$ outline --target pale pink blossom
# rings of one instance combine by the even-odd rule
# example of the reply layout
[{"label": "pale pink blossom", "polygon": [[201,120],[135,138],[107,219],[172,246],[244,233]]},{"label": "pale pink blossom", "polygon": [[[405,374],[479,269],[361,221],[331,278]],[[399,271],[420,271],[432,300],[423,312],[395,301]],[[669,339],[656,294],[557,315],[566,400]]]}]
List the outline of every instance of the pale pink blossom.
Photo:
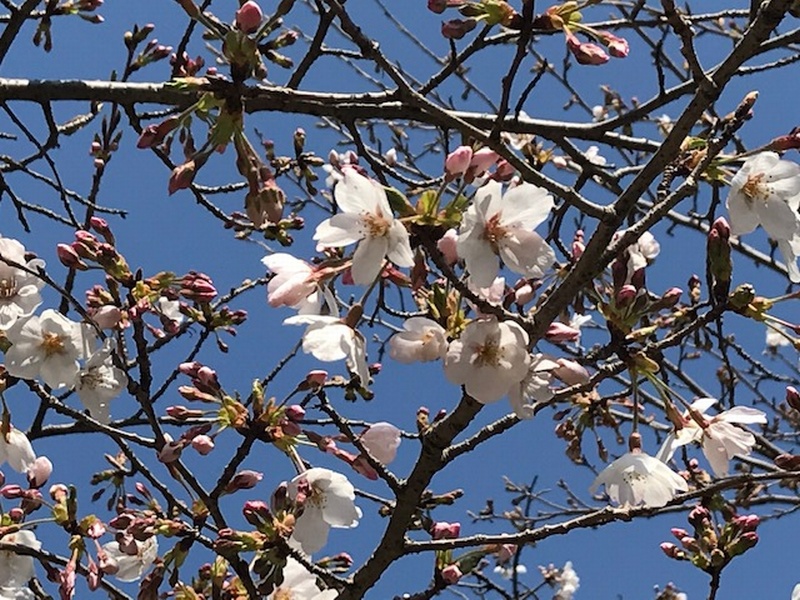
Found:
[{"label": "pale pink blossom", "polygon": [[393,359],[406,364],[414,362],[427,362],[443,358],[447,351],[446,329],[434,321],[425,317],[410,317],[403,322],[404,331],[397,333],[390,338],[389,345],[389,355]]},{"label": "pale pink blossom", "polygon": [[797,211],[800,206],[800,165],[780,158],[778,154],[773,152],[762,152],[746,160],[732,179],[727,203],[730,219],[731,234],[738,236],[750,233],[760,224],[771,238],[775,240],[786,264],[790,279],[795,283],[800,282],[800,270],[795,262],[800,253],[800,216]]},{"label": "pale pink blossom", "polygon": [[156,537],[152,536],[143,541],[133,542],[132,548],[122,549],[117,541],[108,542],[102,547],[110,560],[115,562],[118,568],[114,575],[117,580],[124,582],[131,582],[140,579],[145,572],[155,560],[158,555],[158,545]]},{"label": "pale pink blossom", "polygon": [[127,388],[128,380],[126,373],[115,365],[113,361],[114,348],[110,338],[106,338],[102,347],[91,354],[85,365],[79,372],[75,380],[75,388],[81,401],[93,418],[103,423],[108,423],[110,419],[110,402],[119,395]]},{"label": "pale pink blossom", "polygon": [[[44,262],[38,259],[26,260],[25,256],[26,252],[24,246],[16,240],[0,236],[0,331],[9,329],[19,319],[31,316],[42,302],[40,291],[45,283],[33,273],[45,267]],[[25,267],[27,270],[12,266],[5,261],[12,262]]]},{"label": "pale pink blossom", "polygon": [[573,385],[587,383],[590,379],[589,372],[581,365],[575,361],[563,358],[558,358],[556,362],[558,366],[551,371],[553,375],[568,385]]},{"label": "pale pink blossom", "polygon": [[24,379],[41,378],[47,385],[54,389],[66,386],[72,386],[79,371],[78,359],[82,357],[83,336],[79,324],[68,319],[55,310],[47,309],[39,316],[34,315],[18,322],[5,333],[12,346],[5,354],[6,367],[10,375]]},{"label": "pale pink blossom", "polygon": [[334,316],[312,315],[298,315],[284,320],[284,324],[295,325],[308,325],[302,340],[304,352],[312,355],[319,360],[325,362],[331,362],[346,359],[348,365],[359,377],[363,386],[367,386],[369,382],[369,372],[366,360],[366,341],[362,335],[339,318]]},{"label": "pale pink blossom", "polygon": [[260,25],[263,18],[263,14],[259,5],[254,0],[248,0],[236,11],[235,18],[238,28],[245,33],[249,34],[255,32]]},{"label": "pale pink blossom", "polygon": [[599,486],[604,485],[606,492],[612,501],[623,506],[643,506],[661,507],[674,498],[677,492],[684,492],[688,490],[688,485],[685,479],[670,469],[664,462],[637,449],[626,453],[606,467],[597,477],[590,488],[590,492],[594,493]]},{"label": "pale pink blossom", "polygon": [[46,483],[53,471],[53,465],[49,458],[45,456],[41,456],[36,458],[27,470],[27,474],[29,485],[33,488],[40,488]]},{"label": "pale pink blossom", "polygon": [[692,403],[691,409],[695,414],[696,419],[692,417],[688,411],[683,415],[683,428],[669,434],[656,457],[664,461],[669,461],[677,448],[693,442],[699,442],[714,472],[719,478],[728,474],[730,460],[735,456],[748,456],[756,442],[754,435],[748,431],[735,425],[763,424],[767,422],[766,413],[753,408],[738,406],[711,416],[705,413],[718,402],[714,398],[699,398]]},{"label": "pale pink blossom", "polygon": [[280,585],[268,596],[266,600],[334,600],[340,593],[334,589],[321,590],[317,584],[317,577],[306,569],[302,564],[289,556],[283,570],[283,579]]},{"label": "pale pink blossom", "polygon": [[324,468],[314,467],[298,475],[288,485],[287,490],[290,500],[297,500],[299,495],[304,496],[303,513],[297,518],[290,542],[307,554],[313,554],[325,545],[330,527],[341,528],[352,528],[357,526],[362,514],[360,509],[355,504],[355,489],[345,476]]},{"label": "pale pink blossom", "polygon": [[553,207],[553,199],[546,191],[526,182],[508,190],[503,196],[501,184],[490,180],[477,191],[474,201],[465,213],[458,240],[458,255],[464,258],[473,283],[479,287],[488,287],[497,275],[499,270],[498,257],[514,272],[529,278],[542,278],[546,270],[551,267],[555,259],[554,253],[541,236],[531,230],[546,219]]},{"label": "pale pink blossom", "polygon": [[559,586],[555,593],[554,600],[572,600],[575,593],[579,588],[580,579],[574,569],[571,561],[567,561],[557,578]]},{"label": "pale pink blossom", "polygon": [[395,459],[401,440],[401,432],[398,428],[391,424],[386,422],[379,422],[370,426],[360,437],[360,441],[369,452],[376,460],[384,465],[388,465]]},{"label": "pale pink blossom", "polygon": [[497,401],[523,380],[528,370],[530,359],[527,349],[529,341],[527,333],[515,322],[499,322],[492,317],[469,322],[460,338],[450,343],[445,361],[445,374],[450,381],[456,384],[464,385],[466,392],[482,404]]},{"label": "pale pink blossom", "polygon": [[531,356],[530,364],[526,376],[516,385],[512,386],[509,392],[509,400],[516,415],[522,419],[528,419],[534,416],[533,408],[535,403],[545,402],[554,396],[551,389],[552,373],[559,366],[556,362],[542,354],[536,354]]},{"label": "pale pink blossom", "polygon": [[345,167],[343,171],[343,179],[334,186],[334,197],[341,212],[324,221],[317,227],[314,237],[320,244],[330,247],[341,247],[358,242],[353,258],[352,274],[355,284],[367,285],[373,282],[381,271],[386,258],[400,267],[411,267],[414,263],[407,230],[400,221],[394,219],[385,191],[380,184],[360,174],[356,169]]},{"label": "pale pink blossom", "polygon": [[[34,577],[34,557],[3,550],[0,554],[0,598],[12,600],[33,599],[34,595],[27,587],[28,582]],[[41,543],[32,531],[25,529],[4,535],[0,539],[0,543],[24,546],[36,550],[41,549]]]},{"label": "pale pink blossom", "polygon": [[465,174],[470,166],[473,155],[473,149],[469,146],[460,146],[446,157],[445,164],[445,172],[450,180]]},{"label": "pale pink blossom", "polygon": [[36,456],[31,444],[26,435],[21,431],[11,426],[7,435],[0,434],[0,464],[7,461],[14,470],[21,473],[27,472],[34,464],[36,460]]}]

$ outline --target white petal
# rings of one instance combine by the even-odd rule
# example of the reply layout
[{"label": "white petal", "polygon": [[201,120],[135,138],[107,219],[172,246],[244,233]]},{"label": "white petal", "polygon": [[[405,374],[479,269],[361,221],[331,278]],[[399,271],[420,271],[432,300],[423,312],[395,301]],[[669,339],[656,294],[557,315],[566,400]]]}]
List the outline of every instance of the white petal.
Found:
[{"label": "white petal", "polygon": [[363,220],[361,216],[357,214],[352,214],[340,213],[324,221],[317,226],[313,239],[325,246],[336,247],[342,247],[356,242],[364,237]]},{"label": "white petal", "polygon": [[353,256],[352,271],[353,281],[359,285],[368,285],[372,283],[381,272],[385,259],[389,241],[385,236],[375,238],[366,237],[359,243]]},{"label": "white petal", "polygon": [[543,189],[529,183],[523,183],[507,191],[502,199],[502,215],[501,224],[513,224],[527,230],[533,229],[547,219],[554,206],[553,198]]},{"label": "white petal", "polygon": [[728,209],[731,231],[733,235],[742,235],[750,233],[759,225],[760,221],[759,216],[754,208],[751,207],[748,199],[743,192],[731,190],[727,199],[726,205]]}]

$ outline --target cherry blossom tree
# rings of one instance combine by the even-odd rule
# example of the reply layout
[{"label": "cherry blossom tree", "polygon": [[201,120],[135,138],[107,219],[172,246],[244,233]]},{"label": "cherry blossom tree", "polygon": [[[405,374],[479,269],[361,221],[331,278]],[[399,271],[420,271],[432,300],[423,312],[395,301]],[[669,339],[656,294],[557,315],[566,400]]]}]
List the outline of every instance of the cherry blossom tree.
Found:
[{"label": "cherry blossom tree", "polygon": [[[751,1],[747,7],[618,0],[579,0],[552,4],[504,0],[309,0],[106,3],[100,0],[4,1],[0,41],[0,381],[0,498],[0,598],[72,597],[309,600],[460,597],[509,599],[599,597],[568,544],[588,528],[602,549],[614,523],[629,523],[626,554],[663,572],[655,598],[720,597],[745,552],[764,569],[770,560],[762,521],[793,522],[800,500],[797,288],[800,277],[800,131],[787,120],[800,35],[795,0]],[[661,545],[640,540],[635,531],[653,523],[663,531]],[[800,585],[783,581],[763,597],[798,597]],[[546,558],[560,542],[567,560]],[[507,492],[500,500],[485,491],[496,484]]]}]

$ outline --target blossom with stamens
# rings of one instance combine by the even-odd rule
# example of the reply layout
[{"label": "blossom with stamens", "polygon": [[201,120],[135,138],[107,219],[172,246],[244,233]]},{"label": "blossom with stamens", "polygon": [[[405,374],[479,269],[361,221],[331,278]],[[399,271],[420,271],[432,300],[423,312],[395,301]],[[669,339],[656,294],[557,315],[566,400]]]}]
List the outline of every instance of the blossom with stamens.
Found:
[{"label": "blossom with stamens", "polygon": [[[27,584],[34,576],[34,557],[3,550],[5,551],[0,551],[0,599],[7,599],[12,600],[34,598],[33,593],[28,589]],[[0,543],[7,544],[15,544],[37,550],[41,549],[41,543],[30,530],[20,530],[0,537]]]},{"label": "blossom with stamens", "polygon": [[553,198],[543,189],[526,182],[510,189],[503,195],[501,183],[490,181],[478,189],[473,203],[465,213],[458,238],[458,255],[464,259],[472,281],[477,287],[489,287],[499,271],[498,257],[514,272],[529,278],[541,278],[555,260],[554,252],[541,236],[531,230],[545,220],[554,206]]},{"label": "blossom with stamens", "polygon": [[400,267],[411,267],[414,263],[408,232],[400,221],[395,220],[384,189],[380,184],[362,175],[354,168],[344,166],[343,177],[334,188],[334,196],[337,206],[342,212],[318,224],[314,237],[322,246],[341,247],[358,242],[353,258],[352,274],[355,284],[367,285],[373,282],[381,271],[386,258]]},{"label": "blossom with stamens", "polygon": [[473,321],[467,325],[460,338],[450,343],[445,360],[444,373],[452,383],[464,385],[466,392],[481,403],[489,403],[499,400],[526,376],[530,362],[530,356],[527,350],[529,339],[527,333],[515,322],[498,322],[496,318],[491,317]]},{"label": "blossom with stamens", "polygon": [[40,291],[45,283],[31,272],[10,265],[7,261],[21,265],[30,271],[36,272],[40,268],[44,268],[44,262],[38,259],[25,260],[25,247],[16,240],[0,236],[0,330],[8,330],[18,319],[30,316],[42,302]]},{"label": "blossom with stamens", "polygon": [[447,350],[446,331],[441,325],[425,317],[412,317],[403,322],[404,331],[395,334],[389,341],[389,354],[393,359],[403,363],[422,362],[429,362],[443,357]]},{"label": "blossom with stamens", "polygon": [[643,506],[661,507],[674,498],[677,491],[688,491],[688,483],[660,460],[645,453],[638,448],[634,448],[607,466],[597,477],[590,488],[592,494],[600,485],[604,485],[606,492],[612,501],[623,506]]},{"label": "blossom with stamens", "polygon": [[558,363],[542,354],[535,354],[531,358],[527,373],[518,385],[514,385],[509,392],[509,400],[516,415],[522,419],[528,419],[534,417],[533,405],[538,402],[545,402],[554,396],[551,387],[553,375],[553,371],[559,367]]},{"label": "blossom with stamens", "polygon": [[118,568],[113,577],[123,582],[130,582],[138,580],[155,560],[158,555],[158,545],[156,537],[152,536],[143,541],[134,542],[130,548],[122,548],[117,541],[108,542],[102,547],[109,559],[115,562]]},{"label": "blossom with stamens", "polygon": [[103,423],[107,423],[111,420],[109,407],[110,401],[120,395],[127,386],[128,380],[126,373],[121,369],[115,366],[112,359],[113,347],[110,338],[106,338],[102,347],[92,353],[79,373],[75,381],[75,387],[81,401],[93,418]]},{"label": "blossom with stamens", "polygon": [[303,335],[302,343],[303,351],[324,362],[331,362],[346,359],[349,368],[359,376],[362,385],[366,387],[369,382],[369,372],[366,360],[366,342],[362,334],[352,327],[344,320],[332,315],[297,315],[284,320],[283,324],[308,326]]},{"label": "blossom with stamens", "polygon": [[289,557],[283,569],[283,579],[279,586],[268,596],[266,600],[334,600],[339,594],[338,590],[332,589],[320,590],[317,584],[317,577],[306,569],[303,565],[293,558]]},{"label": "blossom with stamens", "polygon": [[721,477],[728,475],[729,461],[735,456],[748,456],[756,442],[753,434],[735,425],[756,424],[765,424],[767,420],[765,412],[752,408],[737,406],[713,416],[706,415],[706,411],[718,402],[712,398],[699,398],[692,403],[690,409],[683,416],[683,428],[669,434],[656,457],[666,462],[671,459],[676,449],[692,442],[700,442],[704,453],[716,476]]},{"label": "blossom with stamens", "polygon": [[82,357],[82,337],[80,325],[68,319],[56,311],[48,308],[39,316],[32,316],[22,321],[17,321],[13,327],[6,332],[8,340],[13,344],[5,355],[6,367],[10,375],[23,379],[34,379],[39,377],[49,386],[54,389],[66,386],[72,386],[79,371],[78,359]]},{"label": "blossom with stamens", "polygon": [[736,235],[743,235],[751,232],[760,224],[771,238],[775,240],[786,263],[790,278],[794,282],[800,282],[800,272],[795,261],[800,252],[800,216],[797,211],[800,206],[800,166],[790,161],[782,160],[776,152],[762,152],[746,160],[732,179],[727,204],[730,218],[731,234]]},{"label": "blossom with stamens", "polygon": [[324,468],[314,467],[298,475],[288,484],[287,491],[289,498],[294,501],[302,500],[303,509],[296,521],[290,542],[308,554],[313,554],[325,545],[330,527],[341,528],[352,528],[358,525],[358,521],[362,515],[361,510],[355,506],[355,489],[345,476]]}]

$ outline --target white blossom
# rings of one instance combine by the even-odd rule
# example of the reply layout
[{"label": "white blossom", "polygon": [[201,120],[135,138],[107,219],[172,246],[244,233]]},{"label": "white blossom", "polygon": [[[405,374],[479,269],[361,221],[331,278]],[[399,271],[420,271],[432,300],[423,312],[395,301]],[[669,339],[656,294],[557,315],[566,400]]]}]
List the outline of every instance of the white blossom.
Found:
[{"label": "white blossom", "polygon": [[[8,550],[1,550],[0,555],[0,600],[25,600],[34,598],[33,594],[27,587],[27,583],[34,575],[34,557],[18,554]],[[41,549],[41,543],[30,530],[20,530],[0,537],[0,543],[21,545],[37,550]]]},{"label": "white blossom", "polygon": [[184,316],[180,311],[180,300],[170,300],[164,296],[159,296],[159,297],[153,307],[156,312],[177,325],[181,324],[184,320]]},{"label": "white blossom", "polygon": [[722,477],[728,474],[729,461],[735,456],[748,456],[756,442],[752,433],[734,425],[737,424],[763,424],[767,422],[765,413],[756,409],[738,406],[711,417],[704,413],[718,402],[714,398],[700,398],[692,403],[691,408],[703,422],[704,427],[697,423],[687,412],[683,414],[684,422],[682,428],[668,436],[656,457],[666,462],[670,460],[678,447],[694,442],[700,442],[704,453],[717,477]]},{"label": "white blossom", "polygon": [[792,592],[791,600],[800,600],[800,583],[798,583],[794,588]]},{"label": "white blossom", "polygon": [[521,575],[527,573],[527,568],[524,564],[519,564],[515,567],[511,566],[496,565],[492,571],[505,579],[511,579],[514,574]]},{"label": "white blossom", "polygon": [[401,440],[400,430],[392,424],[385,422],[379,422],[372,425],[360,436],[360,440],[364,446],[375,459],[384,465],[388,465],[395,459]]},{"label": "white blossom", "polygon": [[552,398],[553,393],[550,387],[552,382],[553,370],[559,367],[558,363],[542,354],[534,354],[531,359],[527,374],[519,384],[512,386],[509,392],[509,400],[516,415],[522,419],[528,419],[534,417],[533,404],[537,402],[544,402]]},{"label": "white blossom", "polygon": [[103,423],[107,423],[111,420],[109,407],[110,401],[120,395],[127,387],[128,379],[124,371],[114,365],[112,360],[113,346],[111,339],[107,338],[99,349],[92,353],[78,374],[75,381],[75,388],[81,401],[93,418]]},{"label": "white blossom", "polygon": [[766,328],[765,342],[766,350],[770,352],[775,352],[780,347],[791,345],[789,334],[783,326],[776,324],[769,324]]},{"label": "white blossom", "polygon": [[16,322],[6,333],[8,339],[13,345],[5,354],[6,367],[10,375],[24,379],[34,379],[39,377],[49,386],[54,389],[73,385],[79,370],[78,359],[82,357],[82,335],[80,325],[66,318],[55,310],[47,309],[39,316],[35,315]]},{"label": "white blossom", "polygon": [[135,542],[137,550],[136,554],[128,554],[122,551],[117,541],[109,542],[102,546],[109,558],[117,564],[118,570],[113,576],[121,582],[131,582],[140,579],[145,572],[155,560],[158,555],[158,543],[155,535],[143,541]]},{"label": "white blossom", "polygon": [[790,278],[794,282],[800,282],[800,272],[795,261],[800,251],[800,216],[797,211],[800,206],[800,166],[792,162],[780,159],[776,152],[762,152],[746,160],[731,181],[727,203],[730,219],[731,233],[738,236],[750,233],[760,224],[771,238],[775,240],[785,261]]},{"label": "white blossom", "polygon": [[297,519],[290,541],[307,554],[313,554],[325,545],[330,527],[341,528],[351,528],[357,526],[362,514],[360,509],[355,506],[355,489],[345,476],[324,468],[314,467],[296,476],[288,485],[288,495],[293,500],[297,500],[299,495],[304,495],[303,512]]},{"label": "white blossom", "polygon": [[660,460],[637,449],[626,453],[606,467],[596,478],[590,488],[592,494],[600,485],[604,485],[606,492],[612,501],[623,506],[637,506],[642,505],[654,507],[663,506],[673,498],[678,490],[684,492],[688,490],[687,482]]},{"label": "white blossom", "polygon": [[359,377],[363,386],[367,386],[369,382],[369,373],[366,358],[366,342],[363,336],[359,332],[348,325],[341,319],[335,316],[317,315],[297,315],[284,320],[283,324],[296,325],[309,325],[303,335],[302,342],[303,351],[324,362],[331,362],[346,359],[348,365]]},{"label": "white blossom", "polygon": [[33,465],[37,458],[30,442],[26,435],[21,431],[11,426],[7,436],[0,434],[0,464],[7,461],[14,470],[21,473],[27,472],[29,468]]},{"label": "white blossom", "polygon": [[555,593],[554,600],[572,600],[575,593],[579,588],[580,579],[574,569],[571,561],[567,561],[557,579],[559,586]]},{"label": "white blossom", "polygon": [[447,350],[446,330],[433,320],[423,317],[412,317],[405,320],[403,324],[404,331],[394,334],[389,341],[389,356],[400,363],[424,362],[433,361],[442,358]]},{"label": "white blossom", "polygon": [[44,267],[44,262],[38,259],[25,260],[25,247],[16,240],[0,236],[0,330],[7,330],[20,318],[29,317],[42,302],[40,291],[45,283],[34,275],[22,269],[10,265],[5,261],[10,261],[23,266],[34,272]]},{"label": "white blossom", "polygon": [[386,258],[401,267],[411,267],[414,263],[407,230],[400,221],[394,219],[385,191],[380,184],[362,175],[354,168],[343,168],[343,179],[334,186],[334,197],[341,212],[318,225],[314,237],[320,244],[330,247],[340,247],[359,242],[352,259],[352,276],[355,284],[366,285],[372,283],[380,273]]},{"label": "white blossom", "polygon": [[267,598],[267,600],[334,600],[338,595],[338,591],[333,589],[321,590],[317,585],[317,577],[311,573],[298,561],[289,556],[283,570],[283,581]]},{"label": "white blossom", "polygon": [[510,189],[503,196],[501,184],[495,181],[490,181],[477,190],[473,203],[465,213],[458,239],[458,254],[464,259],[472,281],[478,287],[488,287],[497,275],[499,269],[498,255],[510,270],[526,277],[541,278],[555,260],[554,252],[540,235],[531,230],[547,218],[554,205],[552,197],[543,189],[526,182]]},{"label": "white blossom", "polygon": [[274,275],[270,280],[267,287],[268,295],[268,303],[273,307],[286,306],[296,309],[301,314],[320,314],[322,305],[326,302],[331,306],[335,306],[335,302],[329,289],[320,285],[321,272],[306,262],[287,253],[274,253],[263,258],[262,262]]},{"label": "white blossom", "polygon": [[516,322],[498,322],[495,317],[473,321],[468,324],[459,339],[451,342],[446,356],[444,369],[447,377],[452,383],[464,385],[466,392],[481,403],[489,403],[499,400],[527,375],[530,358],[527,349],[529,341],[528,335]]}]

